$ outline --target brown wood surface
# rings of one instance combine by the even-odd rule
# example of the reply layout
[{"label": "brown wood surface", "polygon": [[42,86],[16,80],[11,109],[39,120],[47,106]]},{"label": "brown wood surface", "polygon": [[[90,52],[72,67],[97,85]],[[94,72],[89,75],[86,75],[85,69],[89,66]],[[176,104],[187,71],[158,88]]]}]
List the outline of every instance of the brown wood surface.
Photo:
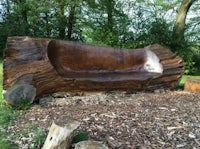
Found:
[{"label": "brown wood surface", "polygon": [[200,79],[192,78],[187,78],[185,83],[184,90],[186,91],[200,93]]},{"label": "brown wood surface", "polygon": [[[67,51],[68,56],[66,57],[64,53],[62,53],[62,48],[60,49],[52,48],[49,42],[54,42],[56,40],[38,38],[22,37],[9,37],[7,40],[7,44],[4,53],[4,75],[3,86],[5,90],[16,84],[21,84],[23,83],[30,84],[36,87],[37,91],[37,96],[56,92],[87,91],[106,91],[115,90],[138,91],[152,91],[156,89],[174,89],[183,73],[183,62],[181,58],[177,56],[169,50],[157,44],[149,46],[139,50],[123,50],[127,52],[116,50],[120,53],[115,53],[119,60],[120,54],[125,55],[125,59],[126,61],[123,66],[120,62],[116,63],[115,57],[112,52],[112,48],[94,46],[71,42],[57,41],[59,45],[63,45],[65,50],[67,44],[71,44],[71,46],[79,47],[77,52],[83,52],[85,48],[91,52],[92,50],[97,49],[96,54],[89,57],[96,56],[96,60],[98,59],[100,63],[91,58],[89,62],[85,64],[84,59],[80,60],[81,56],[72,51]],[[159,58],[163,68],[163,73],[157,73],[145,71],[140,71],[140,69],[129,69],[132,68],[139,68],[144,65],[147,57],[146,51],[151,50]],[[68,74],[69,72],[61,68],[68,67],[66,61],[70,62],[70,68],[76,70],[76,73]],[[109,53],[111,52],[109,60],[101,60],[100,58]],[[51,54],[47,53],[48,45],[51,50],[55,50]],[[92,64],[95,64],[95,63],[99,66],[95,68]],[[99,67],[103,62],[103,67],[99,68]],[[136,58],[133,57],[137,54]],[[56,56],[57,53],[60,56]],[[103,50],[103,52],[99,52]],[[94,78],[96,79],[89,79]]]}]

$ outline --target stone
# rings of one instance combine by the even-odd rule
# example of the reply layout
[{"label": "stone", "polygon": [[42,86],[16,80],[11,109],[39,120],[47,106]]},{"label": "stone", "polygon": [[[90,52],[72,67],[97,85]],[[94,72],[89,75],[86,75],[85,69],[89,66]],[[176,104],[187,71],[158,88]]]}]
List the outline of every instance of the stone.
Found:
[{"label": "stone", "polygon": [[33,103],[34,100],[36,96],[36,88],[34,86],[26,84],[17,84],[19,85],[15,85],[10,88],[5,92],[4,97],[5,100],[12,105],[16,106],[23,102],[28,103]]},{"label": "stone", "polygon": [[108,149],[108,147],[101,143],[97,141],[93,141],[89,140],[90,141],[82,141],[76,144],[75,145],[75,149]]},{"label": "stone", "polygon": [[154,90],[154,93],[165,93],[165,90],[163,89],[158,89]]}]

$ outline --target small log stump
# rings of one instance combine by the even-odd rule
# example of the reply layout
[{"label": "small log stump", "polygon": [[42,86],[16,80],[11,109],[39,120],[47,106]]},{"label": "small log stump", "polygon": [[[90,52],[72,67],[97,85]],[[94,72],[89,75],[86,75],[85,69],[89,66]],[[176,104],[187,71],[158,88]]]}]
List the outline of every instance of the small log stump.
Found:
[{"label": "small log stump", "polygon": [[191,78],[187,78],[186,82],[185,83],[184,90],[187,91],[191,92],[200,93],[200,79]]},{"label": "small log stump", "polygon": [[47,137],[45,142],[43,146],[43,149],[69,149],[71,145],[71,142],[74,130],[76,130],[80,124],[78,121],[68,119],[67,121],[59,121],[53,122],[51,126]]}]

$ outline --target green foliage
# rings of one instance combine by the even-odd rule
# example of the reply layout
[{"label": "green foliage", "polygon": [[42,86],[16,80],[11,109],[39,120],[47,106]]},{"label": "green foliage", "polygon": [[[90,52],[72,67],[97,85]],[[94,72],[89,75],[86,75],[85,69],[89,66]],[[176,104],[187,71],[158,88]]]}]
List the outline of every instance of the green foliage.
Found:
[{"label": "green foliage", "polygon": [[181,56],[183,59],[185,63],[185,73],[186,75],[190,75],[195,74],[197,70],[198,70],[200,65],[199,60],[200,60],[199,57],[200,56],[199,51],[200,50],[199,47],[195,47],[193,43],[191,43],[188,41],[183,41],[181,45],[182,45],[181,49],[177,51],[177,54]]},{"label": "green foliage", "polygon": [[13,120],[17,117],[22,114],[21,112],[12,107],[8,104],[5,102],[0,102],[0,126],[4,128],[6,128],[12,124]]},{"label": "green foliage", "polygon": [[8,138],[6,137],[1,134],[0,135],[0,148],[3,149],[12,149],[10,148],[15,149],[15,147],[10,140],[6,139]]},{"label": "green foliage", "polygon": [[32,125],[32,126],[28,128],[32,130],[28,130],[31,131],[33,134],[33,143],[35,143],[30,146],[30,149],[41,148],[44,143],[47,136],[46,132],[41,128],[36,125]]},{"label": "green foliage", "polygon": [[88,140],[89,139],[88,132],[84,131],[79,131],[81,132],[76,132],[74,136],[73,135],[72,143],[74,144],[79,142]]},{"label": "green foliage", "polygon": [[29,100],[23,99],[21,99],[18,106],[15,107],[16,109],[25,110],[29,109],[32,105],[32,104]]},{"label": "green foliage", "polygon": [[14,119],[23,113],[21,113],[21,112],[15,109],[8,104],[2,100],[2,78],[3,80],[2,71],[2,62],[0,59],[0,148],[3,149],[10,149],[10,148],[14,149],[15,147],[12,143],[12,142],[8,137],[6,133],[6,129],[10,126],[12,125]]},{"label": "green foliage", "polygon": [[12,142],[8,137],[6,133],[6,129],[10,126],[12,125],[14,119],[20,115],[21,113],[21,112],[14,109],[9,105],[1,101],[0,102],[0,148],[3,149],[15,148],[15,146],[13,146]]},{"label": "green foliage", "polygon": [[161,18],[156,18],[156,19],[152,21],[146,22],[146,24],[143,24],[143,28],[141,30],[140,34],[136,35],[133,43],[129,45],[129,47],[134,48],[143,47],[148,45],[157,43],[167,47],[169,47],[171,42],[172,30],[170,28],[171,24],[166,22],[167,21]]}]

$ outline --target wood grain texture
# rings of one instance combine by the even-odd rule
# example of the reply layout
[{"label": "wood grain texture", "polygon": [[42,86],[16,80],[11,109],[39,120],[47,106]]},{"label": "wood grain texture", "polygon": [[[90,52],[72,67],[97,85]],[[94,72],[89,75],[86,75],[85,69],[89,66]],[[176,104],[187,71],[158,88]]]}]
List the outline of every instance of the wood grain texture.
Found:
[{"label": "wood grain texture", "polygon": [[[112,48],[87,45],[79,43],[48,39],[25,37],[9,37],[7,40],[7,44],[4,53],[4,75],[3,86],[5,90],[16,84],[32,84],[37,90],[37,96],[45,94],[50,94],[56,92],[87,91],[101,91],[122,90],[138,92],[139,91],[152,91],[156,89],[174,89],[176,86],[183,73],[183,62],[181,58],[177,56],[169,50],[157,44],[149,46],[139,50],[120,50],[121,49],[116,50]],[[161,69],[157,70],[144,69],[148,58],[150,57],[147,51],[151,51],[160,61],[155,63],[159,68],[162,64],[162,73],[158,73]],[[84,59],[84,49],[90,55]],[[57,49],[56,41],[62,48]],[[76,72],[75,73],[69,72],[69,68]],[[50,52],[46,51],[49,47]],[[150,66],[154,67],[153,62]],[[104,58],[105,56],[109,56],[109,58]],[[76,47],[74,51],[69,49],[73,49]],[[55,44],[49,44],[50,42]],[[66,51],[66,45],[68,48]]]},{"label": "wood grain texture", "polygon": [[187,78],[185,83],[184,90],[186,91],[200,93],[200,79],[191,78]]},{"label": "wood grain texture", "polygon": [[124,49],[124,50],[107,47],[103,47],[88,45],[81,43],[65,41],[56,40],[52,40],[49,44],[47,50],[48,57],[51,63],[54,67],[58,74],[65,78],[72,78],[78,80],[92,81],[99,82],[127,81],[138,80],[143,81],[149,79],[153,77],[157,77],[161,75],[163,71],[162,65],[160,64],[159,59],[152,51],[145,49],[137,49],[133,50],[129,49]]}]

